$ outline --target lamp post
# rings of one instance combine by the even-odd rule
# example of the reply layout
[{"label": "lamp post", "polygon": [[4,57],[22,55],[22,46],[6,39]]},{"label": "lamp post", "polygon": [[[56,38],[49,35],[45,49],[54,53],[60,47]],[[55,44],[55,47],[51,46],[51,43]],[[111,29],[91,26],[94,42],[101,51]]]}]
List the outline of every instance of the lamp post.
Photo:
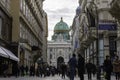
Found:
[{"label": "lamp post", "polygon": [[[94,16],[93,16],[95,20],[95,26],[94,27],[96,27],[96,62],[97,62],[97,80],[101,80],[101,70],[100,70],[100,64],[99,64],[99,19],[98,19],[99,17],[98,17],[98,8],[97,5],[94,3],[94,0],[92,0],[92,2],[90,2],[90,4],[91,6],[88,7],[91,8],[94,11],[93,13],[95,13]],[[93,26],[92,27],[93,27]]]},{"label": "lamp post", "polygon": [[92,3],[91,1],[92,6],[93,4],[94,6],[95,11],[94,9],[95,13],[95,19],[96,17],[95,21],[96,33],[96,58],[97,62],[96,60],[97,64],[97,80],[101,80],[101,71],[99,61],[99,21],[98,17],[99,19],[98,14],[98,8],[96,4],[95,5],[94,0],[93,1]]}]

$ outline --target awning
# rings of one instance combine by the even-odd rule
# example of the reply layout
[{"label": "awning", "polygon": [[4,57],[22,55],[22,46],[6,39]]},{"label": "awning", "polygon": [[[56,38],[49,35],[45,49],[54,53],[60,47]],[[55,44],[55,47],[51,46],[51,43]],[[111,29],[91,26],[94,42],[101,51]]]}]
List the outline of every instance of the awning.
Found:
[{"label": "awning", "polygon": [[9,57],[8,54],[3,51],[3,48],[2,50],[0,46],[0,56],[7,58]]},{"label": "awning", "polygon": [[19,61],[19,58],[14,55],[11,51],[6,49],[2,47],[0,47],[0,49],[2,49],[9,57],[11,59],[15,61]]}]

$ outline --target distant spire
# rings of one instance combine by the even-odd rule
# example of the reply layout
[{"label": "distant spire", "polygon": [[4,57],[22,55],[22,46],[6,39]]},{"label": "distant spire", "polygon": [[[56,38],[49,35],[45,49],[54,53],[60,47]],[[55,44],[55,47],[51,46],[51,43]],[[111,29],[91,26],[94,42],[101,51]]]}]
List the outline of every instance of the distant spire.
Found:
[{"label": "distant spire", "polygon": [[61,21],[63,21],[63,18],[61,16]]}]

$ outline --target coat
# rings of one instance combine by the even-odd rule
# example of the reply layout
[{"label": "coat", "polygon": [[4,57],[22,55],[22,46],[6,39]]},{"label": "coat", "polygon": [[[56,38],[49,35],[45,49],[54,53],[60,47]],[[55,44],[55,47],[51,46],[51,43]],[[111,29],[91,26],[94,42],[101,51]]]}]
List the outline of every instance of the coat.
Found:
[{"label": "coat", "polygon": [[93,69],[93,64],[89,62],[90,63],[86,63],[87,74],[88,73],[92,73]]},{"label": "coat", "polygon": [[75,70],[77,66],[77,61],[75,57],[74,57],[70,59],[68,63],[69,65],[70,70]]},{"label": "coat", "polygon": [[103,68],[104,66],[104,71],[108,73],[111,73],[113,70],[113,66],[110,60],[104,60],[104,64]]},{"label": "coat", "polygon": [[77,64],[78,70],[78,74],[84,74],[85,72],[85,62],[84,58],[79,58],[78,61],[78,66]]},{"label": "coat", "polygon": [[120,60],[115,60],[113,63],[113,72],[120,72]]}]

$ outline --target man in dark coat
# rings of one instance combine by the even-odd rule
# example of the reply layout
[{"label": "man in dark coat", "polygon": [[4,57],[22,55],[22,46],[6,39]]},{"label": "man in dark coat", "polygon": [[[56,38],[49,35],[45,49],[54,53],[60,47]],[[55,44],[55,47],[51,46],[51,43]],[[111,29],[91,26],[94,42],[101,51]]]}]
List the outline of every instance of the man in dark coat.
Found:
[{"label": "man in dark coat", "polygon": [[106,73],[106,77],[104,77],[108,80],[111,80],[111,74],[113,67],[109,56],[106,56],[106,60],[104,60],[104,66],[103,64],[104,70]]},{"label": "man in dark coat", "polygon": [[67,69],[64,61],[61,65],[61,66],[62,78],[65,79],[65,74]]},{"label": "man in dark coat", "polygon": [[92,80],[92,77],[93,65],[90,61],[90,59],[87,64],[86,62],[86,67],[88,76],[88,80]]},{"label": "man in dark coat", "polygon": [[25,69],[26,75],[28,75],[28,66],[26,64]]},{"label": "man in dark coat", "polygon": [[24,66],[22,64],[20,67],[21,76],[24,76]]},{"label": "man in dark coat", "polygon": [[85,61],[83,57],[79,54],[78,55],[78,75],[80,78],[80,80],[84,80],[84,76],[85,68],[84,70],[85,65]]},{"label": "man in dark coat", "polygon": [[72,58],[70,58],[69,62],[68,62],[70,70],[70,80],[74,80],[75,72],[77,65],[76,55],[74,54],[73,53]]}]

